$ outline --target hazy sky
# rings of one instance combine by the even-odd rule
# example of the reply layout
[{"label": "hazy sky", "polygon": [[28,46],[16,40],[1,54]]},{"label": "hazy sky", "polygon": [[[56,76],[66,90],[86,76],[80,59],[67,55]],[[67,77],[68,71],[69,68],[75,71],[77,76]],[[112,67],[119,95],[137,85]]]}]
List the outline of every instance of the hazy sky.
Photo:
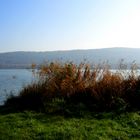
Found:
[{"label": "hazy sky", "polygon": [[0,52],[13,51],[44,51],[59,50],[82,49],[88,49],[110,47],[140,47],[140,0],[0,0]]}]

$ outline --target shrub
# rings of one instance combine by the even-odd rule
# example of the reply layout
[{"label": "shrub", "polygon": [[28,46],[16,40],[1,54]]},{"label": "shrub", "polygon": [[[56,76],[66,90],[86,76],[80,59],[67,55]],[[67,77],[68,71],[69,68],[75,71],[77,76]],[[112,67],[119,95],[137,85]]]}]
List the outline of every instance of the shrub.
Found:
[{"label": "shrub", "polygon": [[7,100],[6,105],[10,105],[12,104],[18,108],[23,110],[28,109],[38,110],[48,112],[65,112],[73,110],[73,108],[78,109],[94,111],[102,111],[119,110],[117,109],[123,110],[129,107],[134,108],[140,108],[140,77],[135,75],[135,69],[131,68],[131,73],[127,74],[127,78],[121,71],[111,72],[107,64],[98,65],[94,65],[92,68],[91,65],[84,63],[77,65],[71,62],[63,64],[63,63],[54,62],[54,63],[47,64],[41,66],[37,73],[39,78],[38,83],[34,83],[24,88],[23,89],[18,97],[13,97]]}]

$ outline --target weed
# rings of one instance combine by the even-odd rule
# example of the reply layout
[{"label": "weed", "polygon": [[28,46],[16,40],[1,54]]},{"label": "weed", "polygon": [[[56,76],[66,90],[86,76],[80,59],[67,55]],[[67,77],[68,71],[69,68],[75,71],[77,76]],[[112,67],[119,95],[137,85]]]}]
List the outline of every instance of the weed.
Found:
[{"label": "weed", "polygon": [[[125,110],[129,108],[136,109],[140,109],[140,77],[136,73],[137,68],[135,63],[133,63],[130,72],[126,75],[121,71],[111,72],[109,65],[105,63],[97,65],[95,65],[92,68],[91,65],[84,63],[77,65],[72,62],[64,63],[66,64],[56,62],[52,62],[52,63],[41,66],[36,75],[39,77],[38,83],[34,83],[24,88],[23,89],[18,97],[13,97],[7,100],[5,104],[6,106],[10,106],[14,105],[17,109],[22,110],[30,109],[32,110],[50,112],[68,112],[74,111],[73,107],[77,110],[75,110],[78,114],[78,110],[84,110],[97,111],[106,111]],[[120,63],[120,67],[124,66]]]}]

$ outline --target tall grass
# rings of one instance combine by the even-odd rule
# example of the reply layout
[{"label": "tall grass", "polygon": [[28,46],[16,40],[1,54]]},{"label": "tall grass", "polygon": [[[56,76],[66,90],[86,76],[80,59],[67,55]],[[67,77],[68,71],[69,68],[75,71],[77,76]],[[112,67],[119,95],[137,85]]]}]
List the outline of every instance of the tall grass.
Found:
[{"label": "tall grass", "polygon": [[[29,109],[38,110],[48,112],[56,112],[58,111],[63,113],[67,111],[67,112],[84,110],[95,111],[102,111],[134,109],[140,109],[140,77],[136,73],[137,66],[133,62],[130,73],[125,74],[121,71],[111,72],[108,64],[101,64],[92,66],[88,64],[84,63],[77,65],[71,62],[65,63],[66,64],[56,62],[52,62],[52,63],[41,66],[37,73],[39,79],[37,83],[32,84],[28,86],[23,89],[18,97],[13,97],[7,100],[5,104],[7,106],[12,106],[18,110]],[[122,63],[121,65],[120,69],[122,67]]]}]

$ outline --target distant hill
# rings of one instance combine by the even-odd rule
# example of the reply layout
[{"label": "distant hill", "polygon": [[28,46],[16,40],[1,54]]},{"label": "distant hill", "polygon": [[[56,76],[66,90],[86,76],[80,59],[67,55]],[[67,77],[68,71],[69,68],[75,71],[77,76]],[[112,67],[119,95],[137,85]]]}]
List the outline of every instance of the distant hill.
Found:
[{"label": "distant hill", "polygon": [[0,53],[0,68],[30,68],[32,63],[41,64],[45,61],[49,61],[49,62],[57,60],[58,61],[66,62],[67,61],[72,61],[76,63],[79,63],[85,60],[88,62],[93,63],[91,62],[97,63],[105,61],[108,61],[111,66],[114,67],[118,64],[121,59],[125,59],[124,60],[128,65],[134,61],[135,60],[137,64],[140,64],[140,49],[122,48],[108,48],[104,49],[97,49],[83,50],[79,50],[61,51],[41,52],[14,52]]}]

